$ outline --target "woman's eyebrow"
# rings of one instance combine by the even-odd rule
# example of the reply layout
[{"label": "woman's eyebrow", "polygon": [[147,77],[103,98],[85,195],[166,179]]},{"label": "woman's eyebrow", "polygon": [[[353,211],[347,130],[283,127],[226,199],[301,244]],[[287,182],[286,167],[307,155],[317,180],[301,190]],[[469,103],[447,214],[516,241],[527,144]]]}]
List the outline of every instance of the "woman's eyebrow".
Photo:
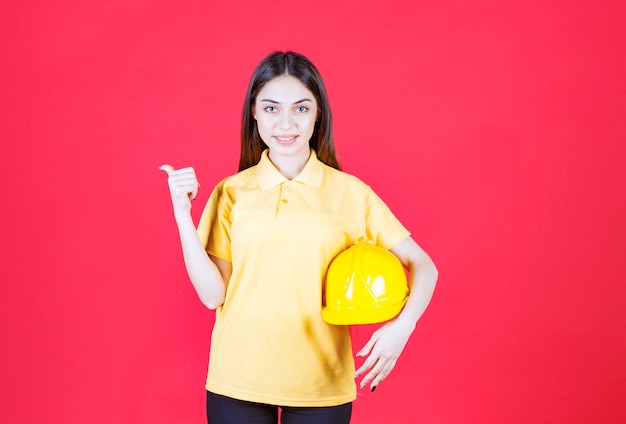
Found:
[{"label": "woman's eyebrow", "polygon": [[312,100],[308,98],[304,98],[302,99],[301,99],[293,103],[294,105],[297,104],[305,102],[312,102]]},{"label": "woman's eyebrow", "polygon": [[[275,104],[279,104],[281,103],[277,101],[272,99],[266,98],[267,99],[262,99],[259,101]],[[312,102],[312,100],[308,98],[303,98],[293,103],[293,105],[305,102]]]}]

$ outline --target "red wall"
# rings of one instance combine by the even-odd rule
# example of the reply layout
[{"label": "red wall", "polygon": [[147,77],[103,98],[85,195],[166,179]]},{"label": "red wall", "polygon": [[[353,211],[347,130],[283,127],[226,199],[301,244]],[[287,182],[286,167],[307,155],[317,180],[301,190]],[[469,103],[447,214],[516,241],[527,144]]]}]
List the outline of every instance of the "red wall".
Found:
[{"label": "red wall", "polygon": [[[194,211],[196,218],[214,183],[237,169],[239,112],[249,76],[257,62],[272,49],[294,49],[311,57],[325,76],[335,114],[337,146],[346,169],[370,183],[435,259],[441,273],[436,295],[391,377],[373,394],[363,390],[355,404],[354,423],[626,423],[626,260],[626,189],[626,84],[626,13],[623,1],[393,1],[251,2],[246,7],[200,1],[27,1],[4,2],[0,14],[0,155],[3,159],[0,319],[2,323],[0,421],[15,423],[202,423],[204,419],[204,380],[213,314],[202,307],[185,275],[161,162],[196,166],[203,186]],[[372,329],[359,329],[360,346]]]}]

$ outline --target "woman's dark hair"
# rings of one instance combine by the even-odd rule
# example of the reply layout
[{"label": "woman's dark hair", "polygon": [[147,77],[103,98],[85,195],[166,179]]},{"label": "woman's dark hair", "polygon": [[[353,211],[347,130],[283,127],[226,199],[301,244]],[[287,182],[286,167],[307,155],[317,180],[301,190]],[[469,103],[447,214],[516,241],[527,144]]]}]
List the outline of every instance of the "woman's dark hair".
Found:
[{"label": "woman's dark hair", "polygon": [[288,74],[300,80],[315,97],[318,107],[318,115],[314,130],[309,143],[311,148],[315,150],[319,160],[333,168],[340,169],[340,165],[335,150],[332,128],[332,115],[325,87],[320,73],[310,60],[301,54],[290,51],[286,52],[273,52],[263,59],[256,68],[251,78],[244,103],[242,114],[241,147],[239,169],[241,171],[257,164],[266,146],[258,133],[257,124],[253,116],[252,109],[256,101],[256,96],[267,82],[278,76]]}]

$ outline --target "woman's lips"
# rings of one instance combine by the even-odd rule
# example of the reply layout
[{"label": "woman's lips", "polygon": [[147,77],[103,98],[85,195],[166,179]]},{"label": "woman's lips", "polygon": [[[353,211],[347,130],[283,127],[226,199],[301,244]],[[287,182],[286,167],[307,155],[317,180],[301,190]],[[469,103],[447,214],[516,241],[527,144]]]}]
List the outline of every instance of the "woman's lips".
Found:
[{"label": "woman's lips", "polygon": [[280,136],[274,136],[275,140],[280,144],[285,145],[293,144],[296,140],[297,139],[297,135],[282,135]]}]

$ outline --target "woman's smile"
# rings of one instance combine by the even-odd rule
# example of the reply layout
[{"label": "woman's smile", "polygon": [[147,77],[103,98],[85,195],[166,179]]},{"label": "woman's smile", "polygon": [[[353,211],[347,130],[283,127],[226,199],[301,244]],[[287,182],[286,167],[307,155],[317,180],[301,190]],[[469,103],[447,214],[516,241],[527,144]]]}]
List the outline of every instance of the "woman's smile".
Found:
[{"label": "woman's smile", "polygon": [[293,144],[296,140],[298,136],[296,135],[281,135],[279,136],[274,136],[274,137],[279,144],[286,145]]}]

